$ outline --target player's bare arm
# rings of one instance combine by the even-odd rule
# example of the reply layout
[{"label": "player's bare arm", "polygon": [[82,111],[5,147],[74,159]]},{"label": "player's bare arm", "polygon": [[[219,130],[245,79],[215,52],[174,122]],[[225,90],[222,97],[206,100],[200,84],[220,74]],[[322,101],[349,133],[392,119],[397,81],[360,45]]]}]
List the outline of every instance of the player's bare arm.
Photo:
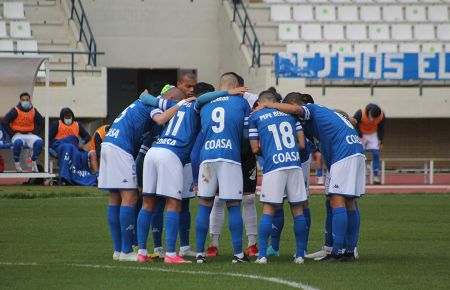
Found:
[{"label": "player's bare arm", "polygon": [[259,140],[249,140],[251,148],[253,154],[258,155],[260,155],[260,151]]},{"label": "player's bare arm", "polygon": [[191,97],[181,101],[176,105],[167,110],[160,114],[154,116],[153,119],[158,125],[162,125],[166,123],[176,114],[178,110],[184,103],[189,102],[190,102],[196,99],[195,97]]},{"label": "player's bare arm", "polygon": [[255,109],[255,112],[260,110],[264,108],[269,108],[276,109],[287,114],[295,115],[300,117],[304,116],[304,110],[302,107],[295,105],[288,104],[282,103],[264,103],[264,104],[257,105],[259,106]]}]

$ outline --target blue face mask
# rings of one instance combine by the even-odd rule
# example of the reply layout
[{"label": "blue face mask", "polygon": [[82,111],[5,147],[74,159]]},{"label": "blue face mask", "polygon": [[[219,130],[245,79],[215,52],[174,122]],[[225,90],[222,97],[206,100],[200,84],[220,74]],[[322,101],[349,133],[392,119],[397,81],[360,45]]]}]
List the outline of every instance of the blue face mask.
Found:
[{"label": "blue face mask", "polygon": [[28,109],[32,108],[31,107],[31,103],[28,101],[22,101],[21,104],[22,108],[27,110]]}]

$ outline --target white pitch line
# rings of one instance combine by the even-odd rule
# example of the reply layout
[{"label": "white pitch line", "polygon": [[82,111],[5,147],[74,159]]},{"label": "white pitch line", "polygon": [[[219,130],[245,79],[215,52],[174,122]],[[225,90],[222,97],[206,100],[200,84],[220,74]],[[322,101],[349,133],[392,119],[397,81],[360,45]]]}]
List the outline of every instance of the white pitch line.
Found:
[{"label": "white pitch line", "polygon": [[[146,271],[161,272],[171,273],[188,274],[198,274],[214,276],[224,276],[242,278],[250,279],[254,280],[265,281],[287,286],[298,289],[311,290],[318,290],[320,289],[302,283],[275,277],[268,277],[251,274],[245,274],[229,272],[218,272],[204,271],[182,270],[164,268],[152,267],[144,267],[122,266],[104,265],[82,264],[61,264],[64,266],[83,268],[106,269],[140,270]],[[58,264],[50,264],[28,263],[23,263],[19,262],[15,263],[9,262],[0,262],[0,266],[58,266]]]}]

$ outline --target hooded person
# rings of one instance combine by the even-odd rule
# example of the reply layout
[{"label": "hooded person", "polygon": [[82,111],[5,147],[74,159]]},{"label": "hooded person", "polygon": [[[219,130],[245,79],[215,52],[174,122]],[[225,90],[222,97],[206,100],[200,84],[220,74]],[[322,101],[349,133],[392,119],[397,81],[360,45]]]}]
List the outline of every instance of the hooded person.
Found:
[{"label": "hooded person", "polygon": [[90,139],[90,135],[85,129],[76,119],[73,112],[70,108],[66,107],[61,109],[60,114],[60,119],[51,126],[50,131],[49,138],[51,145],[54,141],[63,139],[70,136],[74,136],[81,139],[81,143],[85,145],[85,144],[89,143]]},{"label": "hooded person", "polygon": [[32,162],[32,172],[38,172],[38,169],[36,161],[42,150],[44,142],[39,136],[44,125],[44,120],[42,116],[35,107],[31,104],[31,96],[25,92],[20,95],[20,102],[8,112],[5,116],[2,123],[5,131],[10,137],[13,145],[13,150],[16,172],[22,172],[23,170],[20,163],[20,156],[22,148],[26,147],[32,150],[32,154],[31,158]]}]

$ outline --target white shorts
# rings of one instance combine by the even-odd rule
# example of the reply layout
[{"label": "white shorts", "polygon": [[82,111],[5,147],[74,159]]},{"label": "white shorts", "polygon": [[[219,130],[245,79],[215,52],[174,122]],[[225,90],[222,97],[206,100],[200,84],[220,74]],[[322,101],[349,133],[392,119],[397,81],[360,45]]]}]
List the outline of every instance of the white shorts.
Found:
[{"label": "white shorts", "polygon": [[12,143],[13,143],[17,140],[21,140],[23,142],[23,146],[28,148],[31,149],[32,149],[35,142],[35,141],[43,139],[38,136],[33,134],[27,134],[17,133],[12,137],[11,142]]},{"label": "white shorts", "polygon": [[151,147],[147,153],[144,160],[143,173],[143,194],[148,196],[155,195],[165,198],[171,198],[179,200],[183,199],[183,166],[181,161],[177,155],[168,149],[157,147]]},{"label": "white shorts", "polygon": [[298,204],[307,200],[307,195],[302,169],[300,168],[291,168],[270,172],[263,175],[261,190],[260,201],[264,203],[275,204],[282,204],[284,197],[287,197],[289,204]]},{"label": "white shorts", "polygon": [[351,197],[361,197],[365,192],[365,184],[366,180],[365,173],[366,168],[365,165],[365,156],[361,154],[357,154],[339,161],[331,165],[329,173],[326,177],[325,187],[327,195],[336,194]]},{"label": "white shorts", "polygon": [[301,165],[304,179],[305,183],[305,188],[308,195],[309,196],[310,177],[310,171],[312,160],[312,156],[310,153],[308,160],[302,163]]},{"label": "white shorts", "polygon": [[189,163],[184,166],[183,171],[183,185],[182,198],[185,199],[195,198],[195,193],[193,187],[193,179],[192,168],[190,163]]},{"label": "white shorts", "polygon": [[98,188],[105,190],[133,190],[137,189],[136,166],[133,156],[120,148],[110,143],[102,143],[101,146],[102,146],[98,181]]},{"label": "white shorts", "polygon": [[204,198],[214,198],[219,187],[219,199],[227,201],[238,201],[242,200],[243,190],[243,181],[241,165],[224,161],[215,161],[213,162],[205,162],[200,165],[199,174],[198,189],[199,191],[198,196]]},{"label": "white shorts", "polygon": [[362,142],[365,149],[366,150],[378,150],[379,148],[379,141],[378,136],[376,131],[375,133],[369,134],[363,134],[362,137]]}]

